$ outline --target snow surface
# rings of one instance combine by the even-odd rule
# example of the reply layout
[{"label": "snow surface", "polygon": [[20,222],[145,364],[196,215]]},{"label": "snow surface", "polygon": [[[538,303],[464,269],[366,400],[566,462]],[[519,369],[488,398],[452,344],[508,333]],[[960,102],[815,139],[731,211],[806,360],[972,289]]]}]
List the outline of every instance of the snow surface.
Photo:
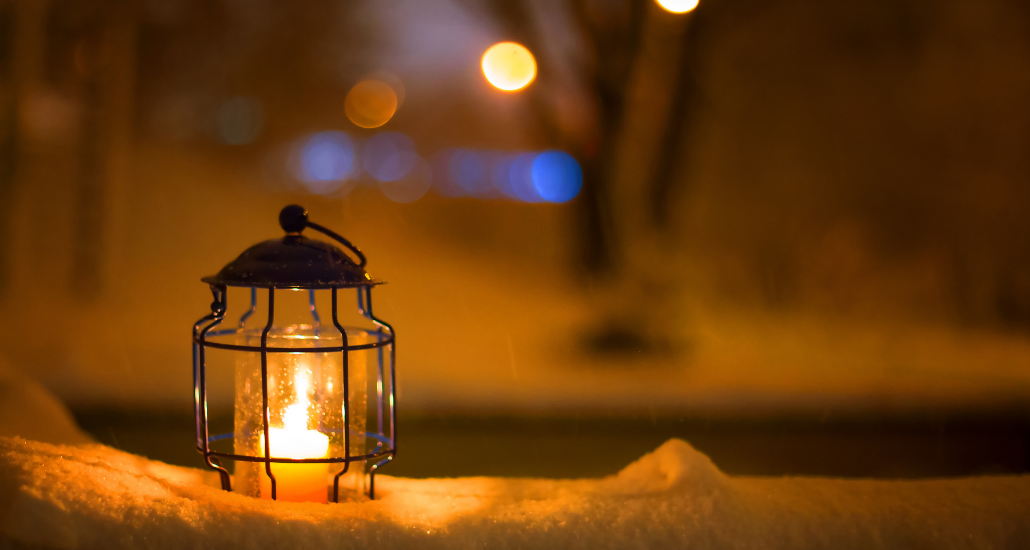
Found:
[{"label": "snow surface", "polygon": [[90,442],[91,438],[80,430],[63,404],[38,383],[26,376],[12,369],[0,357],[0,436],[18,436],[33,440],[51,443],[78,444]]},{"label": "snow surface", "polygon": [[479,478],[412,480],[384,476],[376,479],[381,500],[328,505],[269,502],[220,491],[214,472],[167,465],[93,443],[78,429],[61,403],[32,381],[0,366],[0,548],[116,549],[161,548],[377,548],[491,548],[586,548],[593,550],[612,548],[1030,548],[1030,475],[922,481],[885,481],[802,478],[727,477],[705,456],[675,438],[609,478],[562,480]]},{"label": "snow surface", "polygon": [[416,480],[382,477],[381,500],[331,505],[280,503],[249,498],[218,490],[214,476],[203,471],[165,465],[99,445],[61,446],[15,438],[0,438],[0,524],[6,546],[61,548],[416,548],[423,550],[438,548],[661,548],[1030,548],[1030,476],[920,481],[881,481],[802,478],[737,478],[724,475],[708,459],[681,440],[671,440],[610,478],[586,480],[557,480],[478,478]]}]

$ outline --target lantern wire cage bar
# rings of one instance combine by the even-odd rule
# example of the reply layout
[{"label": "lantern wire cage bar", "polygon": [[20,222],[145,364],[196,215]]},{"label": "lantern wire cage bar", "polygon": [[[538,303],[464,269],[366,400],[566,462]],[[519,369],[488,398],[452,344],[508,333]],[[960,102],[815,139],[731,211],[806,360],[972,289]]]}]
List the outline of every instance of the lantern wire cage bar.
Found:
[{"label": "lantern wire cage bar", "polygon": [[[374,315],[372,307],[371,284],[356,287],[359,312],[376,326],[376,330],[366,332],[376,340],[368,343],[349,345],[347,331],[338,319],[338,287],[331,287],[332,323],[340,331],[342,346],[299,348],[267,346],[268,334],[274,324],[274,292],[288,288],[268,287],[268,317],[261,334],[261,345],[253,346],[213,341],[209,338],[237,334],[257,310],[257,287],[250,287],[251,301],[249,309],[243,313],[236,328],[215,330],[223,321],[227,308],[227,289],[225,285],[210,284],[214,298],[210,312],[193,325],[193,368],[197,447],[207,466],[219,472],[222,489],[232,491],[230,472],[220,463],[223,459],[265,463],[264,473],[269,477],[272,499],[276,500],[276,482],[271,463],[342,463],[343,467],[333,478],[333,502],[339,502],[339,479],[348,472],[351,462],[376,461],[368,469],[369,482],[368,497],[375,499],[375,475],[380,468],[393,460],[397,453],[395,361],[395,334],[392,326]],[[270,457],[267,353],[325,353],[342,352],[344,416],[344,455],[322,458],[295,459]],[[234,438],[234,432],[210,435],[207,401],[206,352],[207,348],[258,353],[261,357],[262,402],[263,456],[230,453],[212,450],[210,444],[216,441]],[[377,410],[377,431],[364,434],[376,442],[373,450],[353,456],[350,451],[349,351],[376,349],[378,358],[376,386]],[[309,290],[309,305],[316,334],[320,331],[321,321],[315,303],[315,290]],[[389,410],[389,433],[385,431],[384,413]]]}]

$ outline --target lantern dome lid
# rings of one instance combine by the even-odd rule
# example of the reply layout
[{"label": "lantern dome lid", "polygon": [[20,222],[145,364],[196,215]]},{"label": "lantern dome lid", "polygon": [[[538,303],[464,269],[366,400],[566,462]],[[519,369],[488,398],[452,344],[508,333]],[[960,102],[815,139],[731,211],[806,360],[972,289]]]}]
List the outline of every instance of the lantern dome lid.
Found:
[{"label": "lantern dome lid", "polygon": [[[369,276],[364,269],[365,257],[355,246],[335,233],[307,220],[307,212],[300,206],[291,205],[284,208],[280,215],[280,224],[287,232],[286,236],[261,242],[247,249],[215,275],[202,278],[203,282],[215,285],[242,287],[283,288],[323,288],[369,286],[383,283]],[[343,244],[358,257],[357,263],[339,248],[323,241],[308,238],[300,234],[306,226],[324,233]]]}]

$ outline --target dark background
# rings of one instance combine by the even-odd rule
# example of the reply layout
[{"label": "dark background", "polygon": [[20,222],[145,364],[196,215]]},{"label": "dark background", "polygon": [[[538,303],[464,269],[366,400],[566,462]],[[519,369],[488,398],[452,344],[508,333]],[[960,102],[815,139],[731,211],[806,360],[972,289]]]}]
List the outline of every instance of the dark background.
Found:
[{"label": "dark background", "polygon": [[[908,477],[1026,471],[1030,369],[1030,10],[1017,0],[820,2],[812,0],[703,0],[691,14],[673,15],[647,0],[298,2],[7,0],[0,10],[0,356],[45,384],[72,407],[81,424],[102,442],[172,462],[192,463],[188,326],[207,309],[209,296],[199,277],[213,273],[250,244],[276,235],[275,213],[287,203],[307,205],[313,219],[346,235],[367,250],[372,274],[391,282],[382,291],[382,314],[398,328],[401,420],[408,447],[392,467],[398,475],[492,474],[570,476],[607,474],[672,436],[684,437],[729,473]],[[453,146],[493,152],[565,150],[583,167],[584,189],[568,204],[521,203],[493,194],[455,196],[436,170],[430,192],[411,204],[394,203],[365,175],[328,195],[315,193],[284,170],[288,148],[315,131],[343,131],[360,143],[385,130],[405,133],[428,163]],[[403,103],[382,129],[358,129],[344,115],[344,98],[356,81],[378,71],[389,72],[403,90]],[[518,40],[535,53],[538,79],[521,93],[506,94],[489,87],[478,70],[482,51],[500,40]],[[229,143],[217,124],[220,111],[237,97],[259,106],[260,122],[247,143]]]}]

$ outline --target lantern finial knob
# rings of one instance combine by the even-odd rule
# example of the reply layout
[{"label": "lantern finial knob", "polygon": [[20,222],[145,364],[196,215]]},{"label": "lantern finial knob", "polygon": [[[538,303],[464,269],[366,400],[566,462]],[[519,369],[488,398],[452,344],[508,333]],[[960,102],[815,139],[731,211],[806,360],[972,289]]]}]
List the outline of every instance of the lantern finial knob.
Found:
[{"label": "lantern finial knob", "polygon": [[307,226],[308,212],[304,207],[297,205],[288,205],[282,209],[279,215],[279,222],[281,227],[288,233],[300,233]]}]

